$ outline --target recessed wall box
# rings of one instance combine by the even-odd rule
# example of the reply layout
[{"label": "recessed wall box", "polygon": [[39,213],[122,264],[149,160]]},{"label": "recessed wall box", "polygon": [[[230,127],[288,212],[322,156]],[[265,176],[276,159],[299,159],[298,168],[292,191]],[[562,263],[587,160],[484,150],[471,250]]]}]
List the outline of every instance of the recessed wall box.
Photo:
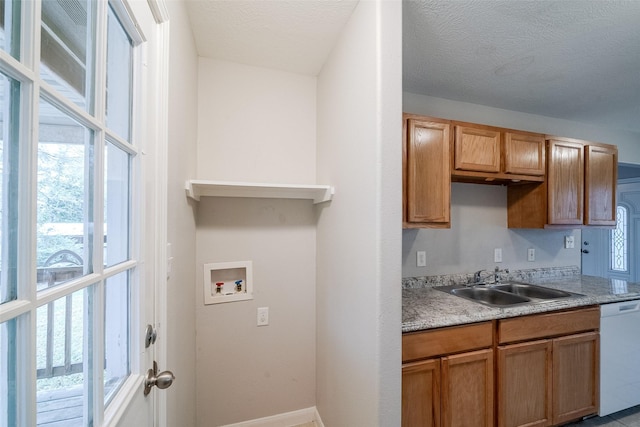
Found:
[{"label": "recessed wall box", "polygon": [[237,262],[211,263],[204,264],[204,305],[247,300],[253,299],[252,261],[239,261]]}]

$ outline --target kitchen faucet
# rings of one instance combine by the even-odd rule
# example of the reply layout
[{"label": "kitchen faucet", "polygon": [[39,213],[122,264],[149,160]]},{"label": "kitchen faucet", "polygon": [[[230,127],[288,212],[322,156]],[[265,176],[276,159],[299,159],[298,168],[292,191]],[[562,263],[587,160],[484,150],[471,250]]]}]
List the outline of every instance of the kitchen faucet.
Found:
[{"label": "kitchen faucet", "polygon": [[476,271],[474,274],[473,284],[482,284],[481,273],[487,271],[485,270],[478,270],[480,271]]}]

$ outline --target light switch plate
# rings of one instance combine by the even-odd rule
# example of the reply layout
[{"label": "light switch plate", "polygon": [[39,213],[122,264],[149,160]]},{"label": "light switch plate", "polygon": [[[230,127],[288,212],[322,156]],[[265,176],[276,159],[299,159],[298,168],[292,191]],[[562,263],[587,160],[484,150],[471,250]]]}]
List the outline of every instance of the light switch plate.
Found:
[{"label": "light switch plate", "polygon": [[530,262],[535,261],[535,249],[533,248],[529,248],[527,252],[527,260]]},{"label": "light switch plate", "polygon": [[269,307],[259,307],[257,310],[257,326],[265,326],[269,324]]}]

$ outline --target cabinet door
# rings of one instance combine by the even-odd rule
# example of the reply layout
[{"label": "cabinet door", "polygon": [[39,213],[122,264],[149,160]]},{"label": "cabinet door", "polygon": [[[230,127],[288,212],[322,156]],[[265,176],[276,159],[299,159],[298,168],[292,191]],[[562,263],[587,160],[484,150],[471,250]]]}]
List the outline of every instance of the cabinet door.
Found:
[{"label": "cabinet door", "polygon": [[488,129],[464,126],[455,126],[455,140],[454,165],[455,169],[459,170],[500,173],[500,132]]},{"label": "cabinet door", "polygon": [[590,225],[604,225],[615,226],[616,222],[616,194],[617,172],[617,148],[609,146],[588,145],[585,150],[585,224]]},{"label": "cabinet door", "polygon": [[493,427],[494,406],[493,353],[490,349],[442,357],[442,427],[469,426],[480,426]]},{"label": "cabinet door", "polygon": [[504,172],[510,174],[517,174],[537,176],[541,176],[545,175],[546,168],[545,157],[545,143],[543,135],[534,135],[521,133],[505,132],[504,155]]},{"label": "cabinet door", "polygon": [[548,172],[547,176],[548,182],[548,224],[554,225],[575,224],[583,224],[584,172],[584,159],[583,155],[584,147],[581,143],[559,140],[548,140]]},{"label": "cabinet door", "polygon": [[497,414],[499,427],[529,426],[551,426],[552,414],[552,343],[550,339],[503,346],[498,347],[498,410]]},{"label": "cabinet door", "polygon": [[553,339],[553,391],[554,399],[553,404],[554,424],[565,423],[597,412],[599,399],[599,335],[597,331]]},{"label": "cabinet door", "polygon": [[402,372],[402,427],[440,427],[440,359],[431,359],[423,361],[403,365]]},{"label": "cabinet door", "polygon": [[409,119],[407,125],[406,164],[406,219],[409,224],[416,223],[431,224],[435,226],[448,227],[450,219],[450,124]]}]

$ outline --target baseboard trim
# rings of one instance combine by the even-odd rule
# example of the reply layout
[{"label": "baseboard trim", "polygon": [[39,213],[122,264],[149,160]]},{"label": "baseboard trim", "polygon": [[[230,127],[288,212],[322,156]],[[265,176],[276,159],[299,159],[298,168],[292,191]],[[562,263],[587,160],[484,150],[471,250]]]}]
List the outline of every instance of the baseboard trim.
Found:
[{"label": "baseboard trim", "polygon": [[290,412],[275,415],[258,419],[251,420],[238,423],[230,424],[220,427],[290,427],[315,421],[317,427],[324,427],[316,407],[312,407]]}]

